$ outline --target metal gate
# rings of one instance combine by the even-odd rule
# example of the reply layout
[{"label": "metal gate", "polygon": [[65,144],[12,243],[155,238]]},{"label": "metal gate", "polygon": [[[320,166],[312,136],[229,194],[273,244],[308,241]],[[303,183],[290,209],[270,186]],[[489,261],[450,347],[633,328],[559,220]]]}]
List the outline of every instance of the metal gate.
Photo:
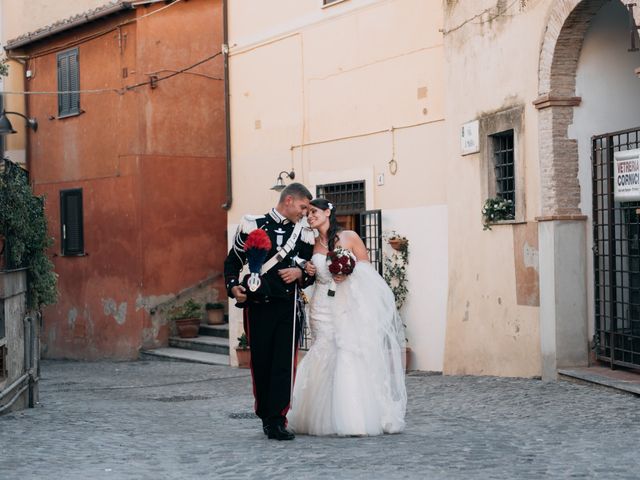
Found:
[{"label": "metal gate", "polygon": [[597,358],[610,363],[611,367],[620,366],[640,369],[640,202],[619,202],[614,199],[614,152],[640,148],[640,128],[592,137],[593,220],[594,288],[595,335],[594,344]]}]

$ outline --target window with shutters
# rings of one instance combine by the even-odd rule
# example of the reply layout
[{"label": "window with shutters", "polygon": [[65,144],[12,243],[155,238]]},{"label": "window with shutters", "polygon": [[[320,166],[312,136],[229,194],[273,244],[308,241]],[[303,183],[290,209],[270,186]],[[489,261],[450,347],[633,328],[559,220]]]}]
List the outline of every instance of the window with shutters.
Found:
[{"label": "window with shutters", "polygon": [[60,192],[60,196],[61,206],[60,210],[61,214],[61,243],[63,255],[80,255],[84,254],[83,226],[82,189],[73,189],[71,190],[64,190]]},{"label": "window with shutters", "polygon": [[80,113],[79,77],[78,48],[59,53],[57,57],[58,87],[58,116],[63,117],[72,115],[76,115]]}]

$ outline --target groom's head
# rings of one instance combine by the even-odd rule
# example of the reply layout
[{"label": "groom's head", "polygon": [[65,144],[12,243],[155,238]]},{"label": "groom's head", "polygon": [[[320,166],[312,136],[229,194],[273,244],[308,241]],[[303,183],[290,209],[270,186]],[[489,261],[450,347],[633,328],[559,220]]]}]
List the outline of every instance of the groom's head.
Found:
[{"label": "groom's head", "polygon": [[296,223],[306,215],[312,195],[306,187],[300,183],[295,182],[288,185],[281,193],[277,209],[285,217],[292,222]]}]

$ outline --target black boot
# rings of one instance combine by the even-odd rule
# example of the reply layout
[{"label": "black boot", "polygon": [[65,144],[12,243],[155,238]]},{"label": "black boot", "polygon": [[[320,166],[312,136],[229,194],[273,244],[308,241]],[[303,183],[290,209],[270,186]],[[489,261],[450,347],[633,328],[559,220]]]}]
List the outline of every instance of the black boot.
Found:
[{"label": "black boot", "polygon": [[284,426],[280,425],[272,425],[266,427],[267,435],[269,439],[284,440],[292,440],[296,437],[292,432],[288,431]]}]

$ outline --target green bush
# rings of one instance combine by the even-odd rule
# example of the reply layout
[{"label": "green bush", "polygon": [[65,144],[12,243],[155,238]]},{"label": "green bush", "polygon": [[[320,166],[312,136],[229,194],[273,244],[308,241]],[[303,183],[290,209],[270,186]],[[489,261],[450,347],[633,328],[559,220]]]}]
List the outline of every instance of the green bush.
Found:
[{"label": "green bush", "polygon": [[54,266],[45,253],[54,240],[47,235],[47,224],[44,209],[44,198],[34,195],[28,181],[27,173],[17,165],[4,159],[4,168],[0,175],[0,232],[5,238],[6,258],[8,268],[27,268],[27,278],[28,282],[27,301],[29,308],[39,310],[44,306],[57,302],[57,276],[54,271]]}]

